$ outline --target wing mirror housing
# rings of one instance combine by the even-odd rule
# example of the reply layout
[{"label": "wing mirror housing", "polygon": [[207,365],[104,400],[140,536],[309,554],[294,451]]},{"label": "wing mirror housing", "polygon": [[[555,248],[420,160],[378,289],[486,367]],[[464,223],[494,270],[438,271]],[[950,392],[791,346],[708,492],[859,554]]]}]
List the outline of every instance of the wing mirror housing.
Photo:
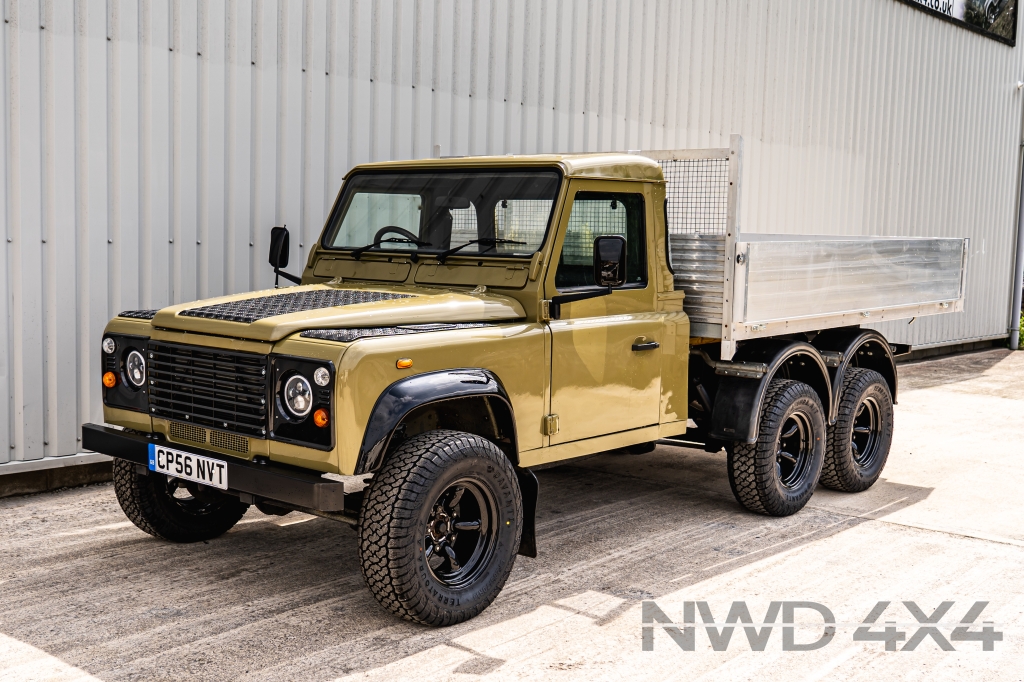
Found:
[{"label": "wing mirror housing", "polygon": [[288,280],[297,284],[301,284],[301,278],[281,270],[287,266],[289,261],[290,239],[290,235],[286,226],[276,226],[271,229],[271,234],[269,252],[269,262],[274,269],[275,277],[275,286],[277,286],[279,281],[279,277],[283,277]]},{"label": "wing mirror housing", "polygon": [[551,319],[560,319],[561,305],[567,303],[605,296],[611,294],[614,288],[622,286],[625,282],[627,247],[625,237],[618,235],[604,235],[595,238],[593,246],[593,263],[595,284],[600,288],[552,297],[549,308]]},{"label": "wing mirror housing", "polygon": [[594,265],[594,282],[599,286],[612,288],[622,286],[625,282],[626,276],[625,272],[626,266],[627,245],[625,238],[619,235],[606,235],[595,238],[593,251]]}]

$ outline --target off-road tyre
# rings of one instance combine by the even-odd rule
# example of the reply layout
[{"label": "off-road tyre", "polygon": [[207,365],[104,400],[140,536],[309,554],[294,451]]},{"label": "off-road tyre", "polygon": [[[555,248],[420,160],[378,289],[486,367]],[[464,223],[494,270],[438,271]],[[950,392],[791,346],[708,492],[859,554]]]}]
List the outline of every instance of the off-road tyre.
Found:
[{"label": "off-road tyre", "polygon": [[892,399],[887,382],[877,371],[861,368],[850,368],[845,372],[835,423],[829,430],[820,483],[830,489],[847,492],[861,492],[872,486],[877,480],[885,466],[892,442],[894,417]]},{"label": "off-road tyre", "polygon": [[[773,379],[767,388],[759,415],[757,441],[752,444],[737,442],[728,447],[727,464],[730,486],[738,502],[751,512],[779,517],[792,515],[804,507],[812,495],[820,473],[824,454],[826,435],[825,417],[819,397],[813,389],[805,383],[784,379]],[[802,444],[798,453],[789,453],[794,438]],[[782,451],[795,456],[799,464],[789,464],[789,460],[781,456]],[[783,438],[784,425],[787,433],[796,428],[798,433]]]},{"label": "off-road tyre", "polygon": [[137,474],[135,463],[115,458],[113,462],[113,477],[115,493],[122,510],[132,523],[150,535],[173,542],[188,543],[212,539],[221,535],[234,526],[246,512],[249,506],[240,502],[237,498],[208,488],[202,489],[192,483],[191,489],[182,488],[178,498],[171,491],[167,476],[160,474]]},{"label": "off-road tyre", "polygon": [[[411,437],[390,454],[370,484],[360,514],[360,563],[365,582],[378,603],[405,620],[433,626],[455,625],[479,614],[497,597],[512,570],[521,539],[523,512],[518,478],[508,458],[491,442],[476,435],[450,430],[435,430]],[[481,515],[480,531],[458,531],[450,546],[458,548],[460,542],[473,542],[474,532],[479,546],[487,530],[489,549],[480,553],[479,565],[461,581],[445,582],[444,553],[437,545],[431,532],[438,533],[438,510],[445,510],[445,503],[461,485],[464,489],[450,517],[472,524],[473,508],[489,505],[486,523]],[[457,574],[449,562],[448,575]],[[469,561],[460,570],[469,570]],[[434,566],[440,556],[442,565]]]}]

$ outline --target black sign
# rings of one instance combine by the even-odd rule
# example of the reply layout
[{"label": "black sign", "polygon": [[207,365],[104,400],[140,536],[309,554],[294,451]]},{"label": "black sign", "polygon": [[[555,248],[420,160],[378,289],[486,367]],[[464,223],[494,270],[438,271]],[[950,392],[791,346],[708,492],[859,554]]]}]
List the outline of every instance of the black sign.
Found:
[{"label": "black sign", "polygon": [[1017,0],[899,0],[906,4],[947,20],[960,26],[1011,46],[1015,45],[1017,26]]}]

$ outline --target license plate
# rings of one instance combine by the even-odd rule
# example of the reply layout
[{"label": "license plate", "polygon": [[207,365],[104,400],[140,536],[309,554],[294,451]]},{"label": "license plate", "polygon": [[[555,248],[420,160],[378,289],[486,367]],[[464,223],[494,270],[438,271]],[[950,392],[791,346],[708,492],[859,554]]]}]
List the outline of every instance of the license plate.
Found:
[{"label": "license plate", "polygon": [[217,488],[228,489],[227,467],[224,461],[156,445],[151,443],[149,447],[149,470]]}]

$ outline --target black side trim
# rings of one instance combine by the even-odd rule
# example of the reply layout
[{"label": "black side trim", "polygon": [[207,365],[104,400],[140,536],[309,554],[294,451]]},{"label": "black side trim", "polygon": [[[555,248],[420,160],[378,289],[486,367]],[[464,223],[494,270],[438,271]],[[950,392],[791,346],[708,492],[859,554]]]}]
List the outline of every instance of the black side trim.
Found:
[{"label": "black side trim", "polygon": [[523,512],[523,523],[521,539],[518,554],[533,558],[537,558],[536,533],[536,525],[535,521],[536,509],[539,493],[539,483],[532,470],[515,468],[522,496]]},{"label": "black side trim", "polygon": [[744,345],[734,359],[735,361],[761,363],[769,368],[761,379],[722,376],[714,400],[710,437],[721,440],[754,443],[757,437],[758,418],[764,395],[770,382],[777,374],[810,384],[819,396],[826,416],[832,414],[832,389],[828,369],[818,350],[808,343],[779,339],[766,339]]},{"label": "black side trim", "polygon": [[[835,367],[830,367],[834,410],[838,408],[839,396],[846,370],[850,367],[862,367],[877,371],[887,380],[894,405],[897,399],[898,377],[893,349],[882,334],[877,331],[851,327],[828,330],[818,335],[813,341],[813,345],[823,351],[831,351],[838,354],[839,364]],[[830,420],[835,419],[835,414],[830,414]]]},{"label": "black side trim", "polygon": [[[511,414],[511,402],[499,379],[491,371],[474,368],[461,368],[425,373],[402,379],[390,385],[377,400],[366,427],[354,473],[358,475],[375,471],[379,466],[392,434],[404,417],[412,410],[428,403],[473,396],[489,396],[505,401]],[[513,451],[517,445],[513,438]]]},{"label": "black side trim", "polygon": [[[347,506],[343,483],[322,478],[319,472],[277,464],[258,464],[228,457],[223,454],[175,443],[169,447],[226,462],[230,491],[310,509],[332,512],[344,512],[359,507],[358,501],[350,499],[363,493],[349,494]],[[85,424],[82,428],[82,448],[133,462],[148,468],[149,443],[167,443],[144,434],[132,433],[94,424]]]}]

